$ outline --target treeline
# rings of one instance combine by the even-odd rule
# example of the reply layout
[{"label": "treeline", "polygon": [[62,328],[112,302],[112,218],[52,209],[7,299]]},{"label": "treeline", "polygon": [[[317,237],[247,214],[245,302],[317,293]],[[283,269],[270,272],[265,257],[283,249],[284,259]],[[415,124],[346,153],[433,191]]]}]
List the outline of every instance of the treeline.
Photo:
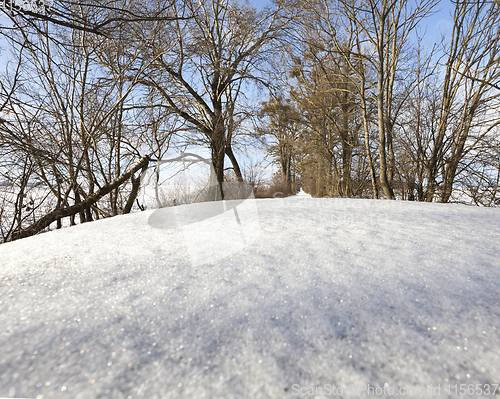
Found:
[{"label": "treeline", "polygon": [[500,46],[500,3],[485,1],[459,1],[451,3],[454,21],[448,36],[437,43],[429,43],[429,38],[420,36],[428,18],[441,6],[448,6],[448,2],[424,1],[382,1],[320,0],[303,7],[303,16],[296,24],[296,35],[283,52],[279,69],[283,90],[263,104],[262,113],[268,116],[268,123],[262,127],[262,133],[274,136],[271,154],[279,161],[286,190],[295,191],[301,185],[310,193],[317,196],[383,198],[440,202],[459,201],[487,206],[500,205],[498,187],[500,172],[499,142]]},{"label": "treeline", "polygon": [[50,8],[4,10],[11,24],[0,29],[13,54],[0,83],[0,241],[33,235],[54,223],[61,228],[64,218],[73,224],[130,212],[136,202],[144,172],[171,151],[182,152],[196,147],[209,149],[214,166],[206,199],[213,200],[224,198],[222,182],[227,178],[256,184],[256,169],[241,167],[241,156],[248,147],[264,143],[270,159],[277,163],[280,173],[275,179],[276,190],[293,193],[301,186],[316,196],[381,198],[448,202],[467,198],[479,205],[499,205],[500,197],[497,192],[500,175],[499,110],[499,60],[500,4],[489,1],[455,2],[451,37],[432,46],[420,35],[427,18],[440,7],[439,1],[343,0],[277,1],[260,10],[248,3],[229,0],[207,0],[126,2],[121,0],[106,3],[54,1]]}]

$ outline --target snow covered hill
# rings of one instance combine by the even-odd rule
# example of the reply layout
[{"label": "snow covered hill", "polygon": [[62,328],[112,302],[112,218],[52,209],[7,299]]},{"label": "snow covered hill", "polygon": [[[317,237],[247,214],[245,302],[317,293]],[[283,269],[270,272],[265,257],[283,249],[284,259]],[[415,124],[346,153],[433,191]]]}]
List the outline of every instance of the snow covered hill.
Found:
[{"label": "snow covered hill", "polygon": [[324,397],[440,397],[459,396],[460,384],[474,385],[472,397],[478,397],[477,386],[494,398],[493,390],[500,381],[500,210],[451,205],[363,200],[296,198],[189,205],[116,217],[0,245],[0,397],[63,398],[259,398]]}]

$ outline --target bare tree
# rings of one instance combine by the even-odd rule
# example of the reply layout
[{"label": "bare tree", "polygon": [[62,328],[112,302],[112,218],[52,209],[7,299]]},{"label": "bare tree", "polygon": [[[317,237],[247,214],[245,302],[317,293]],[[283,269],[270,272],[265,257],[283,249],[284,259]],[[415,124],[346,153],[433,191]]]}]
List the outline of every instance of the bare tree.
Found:
[{"label": "bare tree", "polygon": [[[190,0],[183,3],[173,4],[173,16],[180,18],[175,22],[160,22],[139,24],[135,26],[136,31],[130,31],[130,43],[136,43],[134,50],[141,55],[141,61],[132,65],[132,70],[148,64],[140,75],[138,82],[157,91],[165,101],[165,109],[178,115],[188,123],[194,131],[200,132],[209,144],[214,165],[215,177],[220,186],[223,180],[224,160],[227,154],[235,165],[235,161],[228,137],[228,127],[227,118],[231,117],[236,93],[242,80],[258,79],[258,65],[264,61],[264,52],[267,46],[280,35],[281,30],[290,19],[286,15],[286,7],[280,3],[274,11],[266,10],[259,12],[247,5],[238,5],[228,0]],[[190,20],[180,20],[183,15],[191,16]],[[214,200],[219,194],[211,192]]]},{"label": "bare tree", "polygon": [[[450,45],[447,50],[447,61],[445,66],[438,129],[427,167],[427,177],[428,185],[426,193],[426,200],[431,201],[436,197],[438,184],[442,186],[440,202],[449,202],[456,176],[460,172],[459,167],[464,156],[476,146],[480,139],[488,134],[499,125],[498,110],[499,89],[497,85],[500,78],[500,4],[488,1],[455,1],[454,22]],[[475,131],[475,138],[470,136]],[[438,182],[440,176],[442,181]]]},{"label": "bare tree", "polygon": [[[418,0],[414,2],[399,0],[377,0],[359,1],[341,0],[334,4],[322,0],[318,2],[311,2],[309,7],[322,22],[323,32],[333,42],[335,51],[342,55],[345,61],[357,75],[358,95],[361,99],[364,116],[365,138],[369,155],[367,110],[371,95],[374,99],[377,111],[378,144],[379,156],[379,176],[380,184],[386,198],[394,199],[394,192],[392,186],[395,168],[395,158],[393,140],[395,121],[398,115],[399,107],[395,101],[394,93],[398,74],[404,62],[403,56],[410,39],[410,35],[422,19],[429,14],[438,1],[434,0]],[[376,86],[372,92],[365,86],[368,80],[366,74],[371,69],[376,75]],[[373,166],[371,166],[372,183],[374,185]],[[378,195],[374,187],[374,196]]]},{"label": "bare tree", "polygon": [[412,85],[416,81],[414,90],[409,91],[409,95],[401,115],[401,120],[396,122],[395,126],[396,136],[396,172],[401,185],[400,194],[402,199],[425,201],[426,177],[427,166],[439,123],[440,97],[439,93],[440,83],[438,79],[437,66],[431,54],[427,57],[421,57],[421,48],[419,47],[412,74],[409,74],[408,85]]},{"label": "bare tree", "polygon": [[[43,184],[57,201],[55,205],[56,210],[70,208],[70,200],[77,206],[81,203],[89,205],[83,208],[77,207],[81,222],[91,221],[101,213],[106,216],[107,212],[99,208],[97,203],[86,201],[104,186],[109,186],[124,174],[112,172],[113,166],[104,160],[114,160],[113,149],[118,148],[116,165],[127,168],[137,154],[133,152],[121,153],[122,143],[106,133],[115,128],[120,135],[123,119],[123,103],[135,84],[123,80],[106,81],[106,75],[99,75],[95,57],[96,46],[102,45],[87,32],[62,29],[53,33],[59,40],[69,42],[68,46],[59,45],[46,35],[31,37],[31,31],[18,31],[12,42],[14,47],[20,42],[19,37],[25,37],[26,51],[29,57],[24,59],[19,73],[22,79],[22,86],[12,95],[5,97],[11,118],[0,127],[2,145],[21,159],[29,160],[29,174]],[[137,179],[132,175],[132,191],[123,211],[129,212],[137,190]],[[61,217],[65,212],[57,213],[57,227],[61,227]],[[71,224],[75,224],[75,213],[70,214]],[[18,222],[17,231],[23,230],[23,224]],[[115,192],[120,185],[112,187]],[[129,136],[128,145],[133,144]],[[106,148],[112,148],[107,154]]]}]

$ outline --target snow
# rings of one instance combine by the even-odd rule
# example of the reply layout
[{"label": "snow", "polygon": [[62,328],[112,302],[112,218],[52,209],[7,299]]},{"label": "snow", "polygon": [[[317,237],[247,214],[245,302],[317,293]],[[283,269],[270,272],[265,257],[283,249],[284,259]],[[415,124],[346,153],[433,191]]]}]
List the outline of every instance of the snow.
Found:
[{"label": "snow", "polygon": [[[383,389],[410,392],[427,389],[422,397],[433,397],[430,390],[439,388],[443,398],[457,384],[491,384],[500,384],[500,210],[459,205],[347,199],[316,199],[301,195],[290,199],[266,199],[189,205],[116,217],[47,233],[0,246],[0,397],[65,398],[254,398],[333,397],[331,389],[356,390],[336,397],[376,396]],[[222,254],[213,234],[221,234],[227,246]]]},{"label": "snow", "polygon": [[300,191],[295,195],[286,198],[312,198],[312,196],[304,192],[302,188],[300,188]]}]

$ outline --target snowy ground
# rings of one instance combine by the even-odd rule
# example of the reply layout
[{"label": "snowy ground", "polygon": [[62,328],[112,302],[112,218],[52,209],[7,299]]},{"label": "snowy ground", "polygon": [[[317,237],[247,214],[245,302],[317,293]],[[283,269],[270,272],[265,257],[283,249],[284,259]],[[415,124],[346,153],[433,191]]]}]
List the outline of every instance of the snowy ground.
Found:
[{"label": "snowy ground", "polygon": [[[0,246],[0,397],[65,398],[207,398],[380,397],[460,397],[460,389],[470,389],[464,397],[495,397],[494,386],[500,382],[500,210],[451,205],[366,200],[312,199],[302,195],[294,198],[258,200],[204,206],[197,204],[127,215],[51,232]],[[222,235],[226,248],[223,254],[210,234],[213,230]]]}]

